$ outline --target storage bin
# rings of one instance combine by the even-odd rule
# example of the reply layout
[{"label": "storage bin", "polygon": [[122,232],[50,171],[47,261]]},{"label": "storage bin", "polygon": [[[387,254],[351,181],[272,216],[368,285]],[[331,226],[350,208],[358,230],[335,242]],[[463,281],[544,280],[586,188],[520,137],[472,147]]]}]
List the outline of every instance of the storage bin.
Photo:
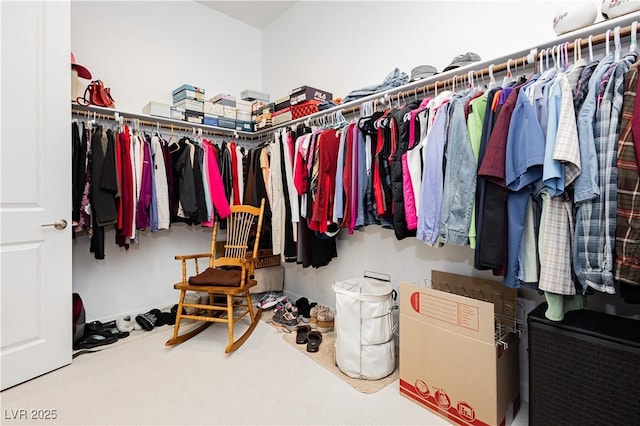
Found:
[{"label": "storage bin", "polygon": [[377,380],[387,376],[395,371],[396,363],[394,332],[397,326],[394,324],[392,312],[396,307],[394,300],[396,293],[392,286],[388,275],[367,272],[361,277],[336,282],[333,286],[336,298],[335,335],[335,354],[336,364],[343,373],[351,377],[370,380]]}]

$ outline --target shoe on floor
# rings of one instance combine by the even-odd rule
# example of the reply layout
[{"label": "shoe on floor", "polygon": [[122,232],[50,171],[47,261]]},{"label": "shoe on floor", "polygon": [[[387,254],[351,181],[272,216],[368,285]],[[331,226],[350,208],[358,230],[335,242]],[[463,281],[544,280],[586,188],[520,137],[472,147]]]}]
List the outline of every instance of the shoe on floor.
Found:
[{"label": "shoe on floor", "polygon": [[136,316],[135,320],[144,330],[149,331],[153,329],[157,325],[162,325],[161,318],[161,311],[158,309],[153,309],[148,312]]},{"label": "shoe on floor", "polygon": [[273,316],[272,321],[277,324],[281,325],[291,331],[295,331],[299,322],[298,318],[296,315],[289,311],[281,309],[277,309]]},{"label": "shoe on floor", "polygon": [[312,329],[316,329],[318,324],[318,313],[321,312],[329,311],[329,308],[327,306],[323,305],[316,304],[310,308],[310,319],[309,323]]},{"label": "shoe on floor", "polygon": [[259,307],[264,310],[268,310],[275,307],[278,303],[283,301],[288,298],[283,295],[277,295],[273,293],[268,293],[261,298],[258,303]]},{"label": "shoe on floor", "polygon": [[311,329],[308,325],[302,325],[297,327],[296,332],[296,343],[299,344],[304,344],[308,342],[308,334],[310,333]]},{"label": "shoe on floor", "polygon": [[329,310],[323,311],[318,312],[317,317],[317,325],[316,329],[318,332],[325,333],[333,330],[334,322],[334,317],[333,313]]},{"label": "shoe on floor", "polygon": [[84,336],[81,340],[76,343],[73,347],[74,350],[85,349],[91,349],[95,347],[111,344],[116,342],[119,339],[115,336],[105,336],[101,334],[89,334]]},{"label": "shoe on floor", "polygon": [[116,320],[116,328],[121,332],[130,332],[134,331],[135,327],[135,319],[129,315],[128,315],[123,318]]},{"label": "shoe on floor", "polygon": [[320,345],[322,341],[322,335],[320,332],[316,331],[313,331],[309,332],[308,336],[307,349],[306,347],[307,352],[318,352],[319,350]]},{"label": "shoe on floor", "polygon": [[310,319],[310,310],[311,308],[308,300],[306,297],[302,297],[297,300],[296,299],[295,305],[297,308],[299,313],[302,318],[303,321],[308,323]]}]

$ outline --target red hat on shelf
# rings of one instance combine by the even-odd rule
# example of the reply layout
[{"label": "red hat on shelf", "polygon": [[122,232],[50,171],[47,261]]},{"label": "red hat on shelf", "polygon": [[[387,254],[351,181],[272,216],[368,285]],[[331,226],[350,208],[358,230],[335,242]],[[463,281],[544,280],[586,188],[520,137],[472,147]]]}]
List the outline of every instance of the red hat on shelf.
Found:
[{"label": "red hat on shelf", "polygon": [[86,79],[90,79],[92,78],[91,74],[89,70],[83,66],[76,63],[74,54],[72,52],[71,54],[71,66],[77,70],[79,78],[80,77]]}]

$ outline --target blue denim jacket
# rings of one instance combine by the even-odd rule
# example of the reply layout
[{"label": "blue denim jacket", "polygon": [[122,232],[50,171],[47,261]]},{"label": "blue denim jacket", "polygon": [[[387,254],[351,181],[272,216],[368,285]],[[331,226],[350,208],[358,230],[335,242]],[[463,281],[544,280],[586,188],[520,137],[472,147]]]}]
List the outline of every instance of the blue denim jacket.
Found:
[{"label": "blue denim jacket", "polygon": [[453,98],[450,110],[451,114],[446,152],[445,156],[446,160],[442,207],[440,219],[440,241],[447,244],[462,245],[468,244],[468,234],[476,186],[477,165],[468,135],[464,110],[469,94],[465,93]]},{"label": "blue denim jacket", "polygon": [[402,72],[397,68],[396,68],[387,75],[382,83],[365,87],[351,92],[343,99],[343,105],[354,100],[364,97],[396,87],[403,85],[409,82],[409,77],[406,73]]}]

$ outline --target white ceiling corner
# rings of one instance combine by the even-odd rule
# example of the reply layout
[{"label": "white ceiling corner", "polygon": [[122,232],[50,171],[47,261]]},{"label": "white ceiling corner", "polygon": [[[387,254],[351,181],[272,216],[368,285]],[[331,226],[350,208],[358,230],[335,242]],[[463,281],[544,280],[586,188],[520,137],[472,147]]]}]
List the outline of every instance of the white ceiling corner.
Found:
[{"label": "white ceiling corner", "polygon": [[275,1],[212,1],[198,0],[198,2],[212,9],[245,23],[260,30],[264,29],[298,1],[297,0]]}]

